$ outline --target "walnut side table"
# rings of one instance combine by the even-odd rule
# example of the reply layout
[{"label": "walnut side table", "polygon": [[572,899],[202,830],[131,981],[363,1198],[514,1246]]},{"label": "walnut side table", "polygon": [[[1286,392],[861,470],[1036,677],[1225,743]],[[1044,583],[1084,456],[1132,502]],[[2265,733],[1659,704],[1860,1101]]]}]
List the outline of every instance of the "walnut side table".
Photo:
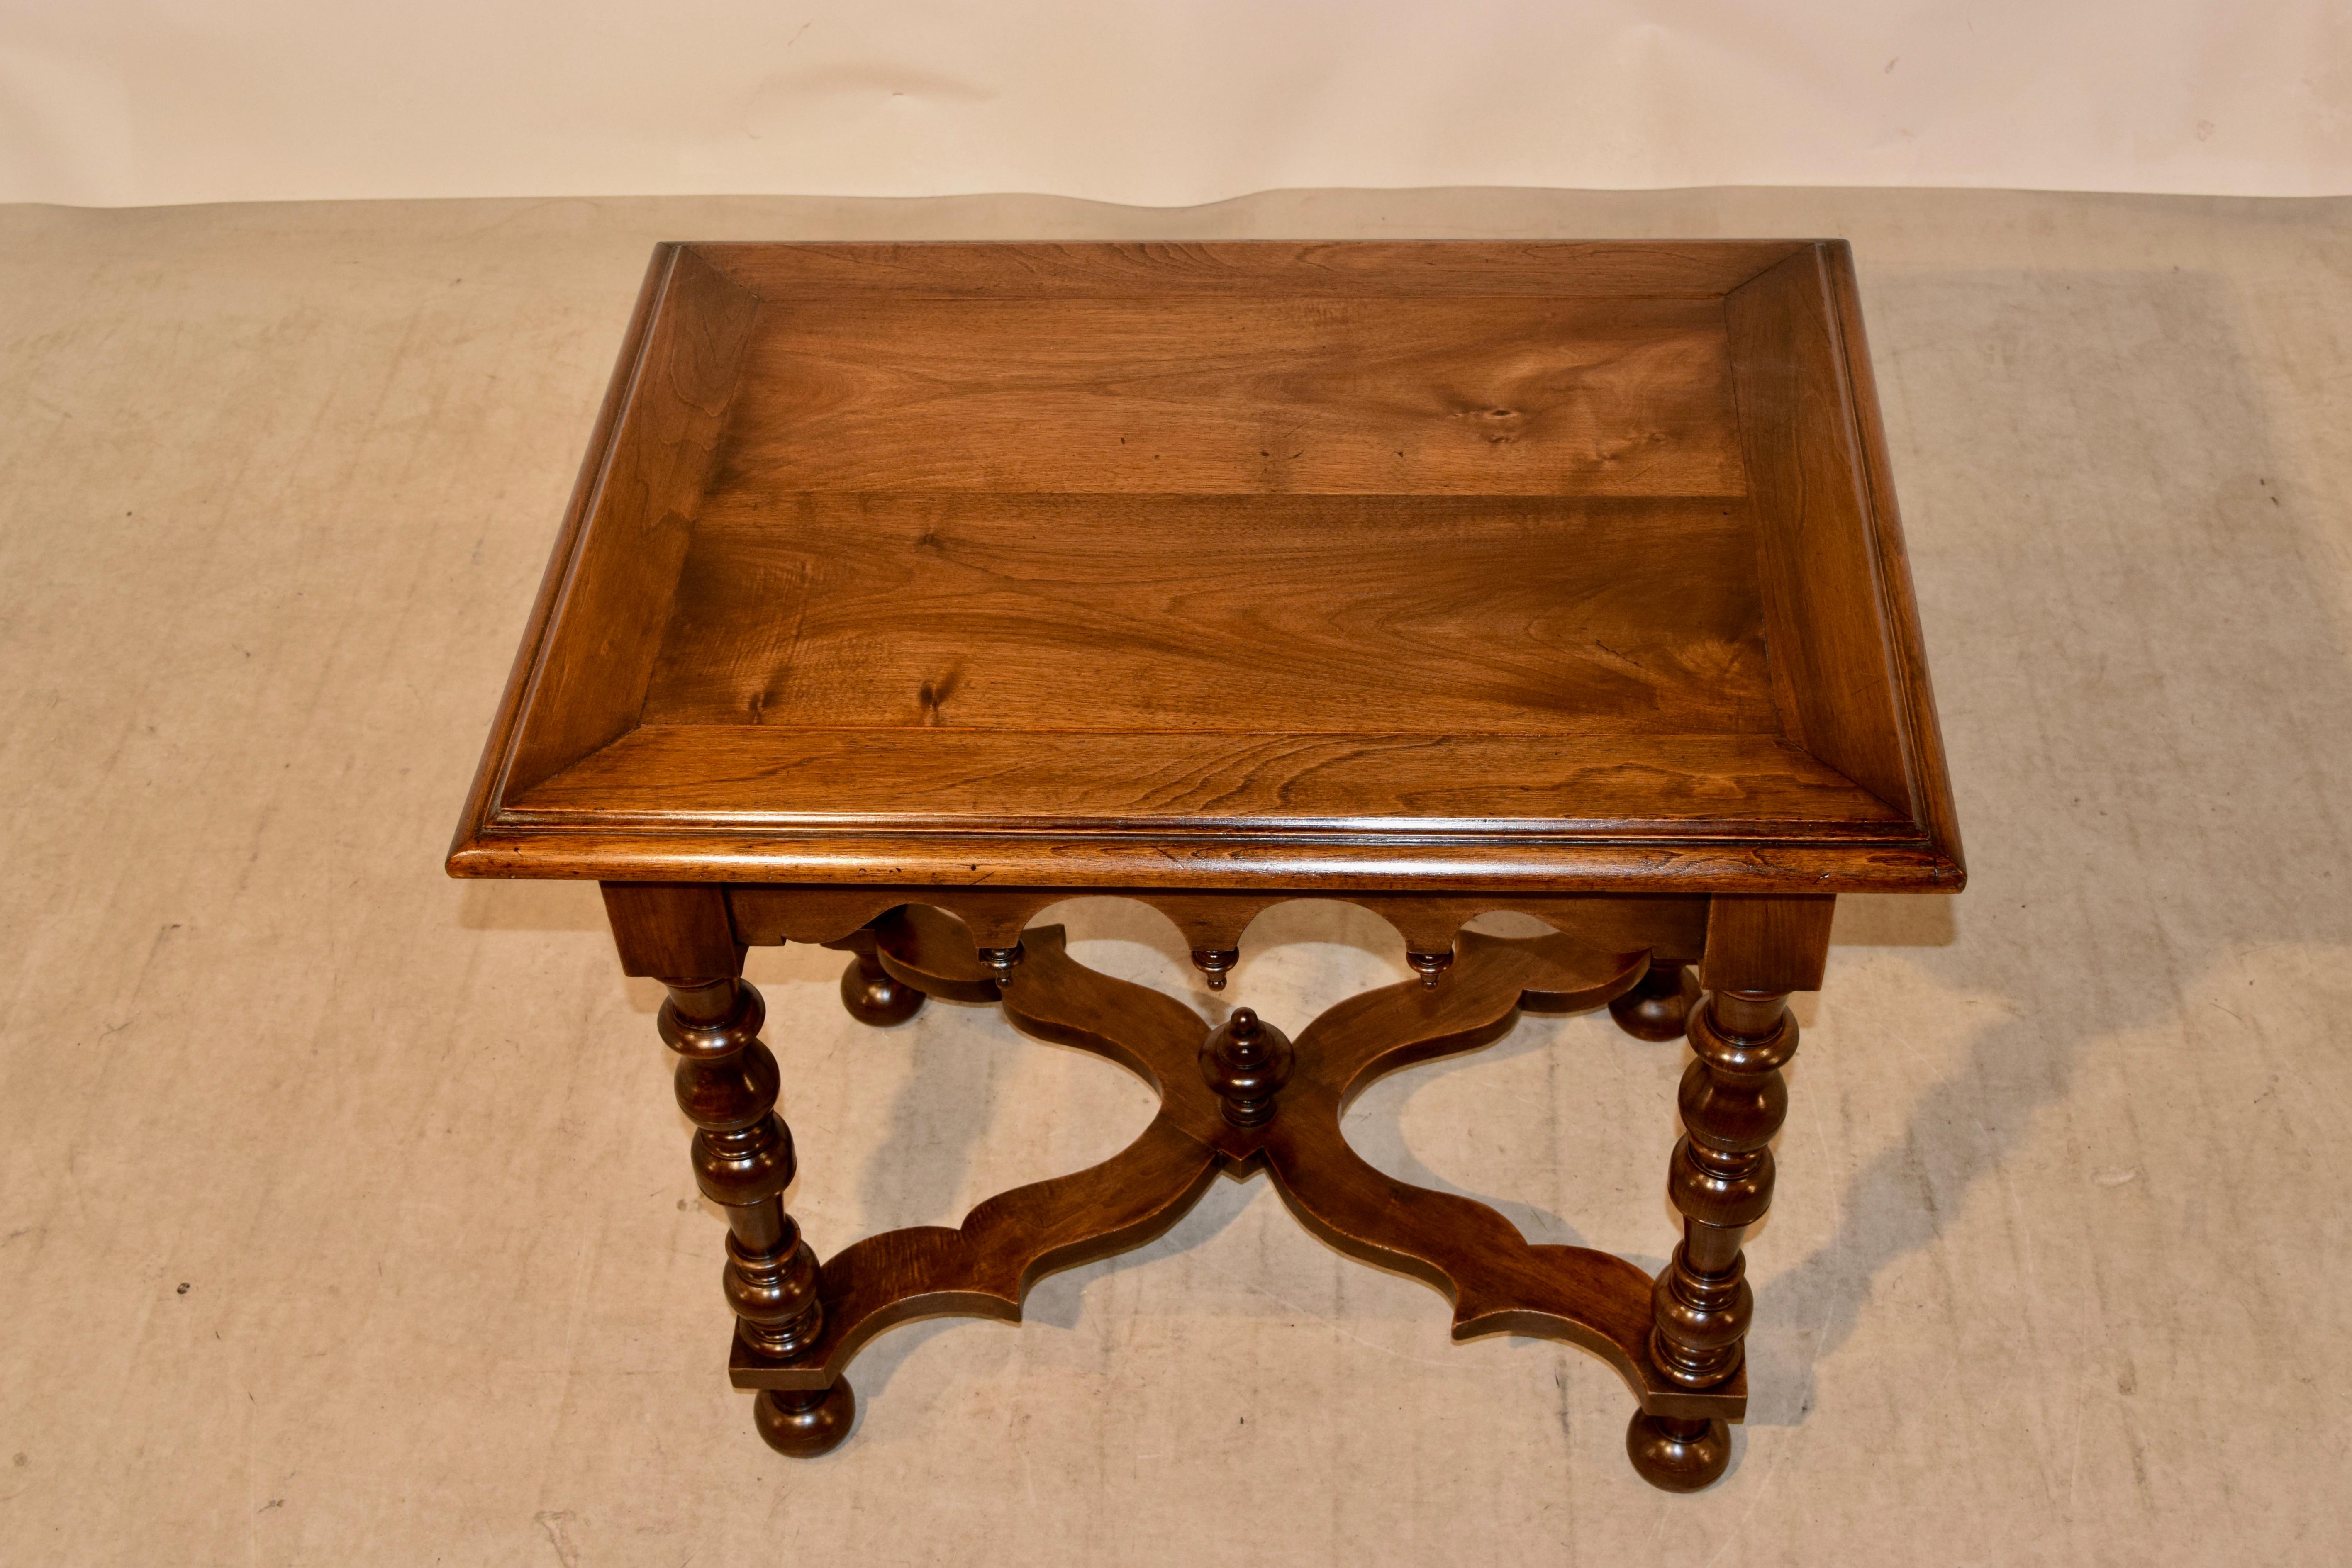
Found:
[{"label": "walnut side table", "polygon": [[[1958,891],[1964,874],[1847,250],[1835,241],[1832,242],[665,246],[657,249],[447,865],[453,875],[599,879],[625,973],[657,977],[700,1189],[730,1217],[723,1286],[737,1320],[730,1368],[767,1441],[789,1456],[827,1451],[853,1424],[846,1364],[880,1330],[942,1312],[1013,1319],[1040,1274],[1141,1244],[1175,1222],[1216,1176],[1265,1172],[1304,1226],[1344,1252],[1422,1277],[1452,1301],[1456,1338],[1505,1331],[1568,1340],[1615,1365],[1637,1398],[1627,1448],[1647,1480],[1688,1490],[1721,1475],[1745,1405],[1743,1235],[1767,1210],[1795,1028],[1785,997],[1820,985],[1836,894]],[[843,999],[866,1023],[904,1021],[930,997],[1000,1004],[1018,1028],[1129,1066],[1162,1097],[1150,1127],[1108,1163],[991,1198],[961,1225],[871,1236],[819,1264],[781,1202],[796,1167],[745,946],[793,940],[846,950]],[[1669,1185],[1685,1235],[1659,1276],[1587,1248],[1531,1245],[1493,1209],[1379,1173],[1341,1137],[1343,1107],[1383,1072],[1499,1039],[1520,1013],[1602,1007],[1641,1039],[1690,1040]],[[1219,989],[1257,912],[1297,896],[1349,900],[1391,923],[1419,978],[1350,998],[1289,1037],[1244,1007],[1216,1027],[1180,1000],[1078,967],[1036,912],[1078,893],[1138,898],[1173,920]],[[1533,915],[1553,934],[1508,941],[1462,929],[1492,909]]]}]

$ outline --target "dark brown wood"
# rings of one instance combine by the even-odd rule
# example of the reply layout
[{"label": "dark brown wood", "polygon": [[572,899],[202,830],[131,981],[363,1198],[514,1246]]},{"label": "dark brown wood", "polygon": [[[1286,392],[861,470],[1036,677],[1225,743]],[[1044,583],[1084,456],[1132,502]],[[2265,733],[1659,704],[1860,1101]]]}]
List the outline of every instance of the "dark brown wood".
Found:
[{"label": "dark brown wood", "polygon": [[1629,1423],[1626,1444],[1629,1458],[1638,1474],[1662,1490],[1681,1493],[1701,1490],[1720,1478],[1728,1467],[1730,1453],[1729,1424],[1720,1418],[1680,1418],[1657,1416],[1637,1408]]},{"label": "dark brown wood", "polygon": [[879,940],[874,926],[901,916],[904,911],[896,911],[841,938],[823,945],[853,953],[853,959],[843,974],[840,989],[845,1009],[859,1021],[876,1027],[889,1027],[908,1020],[919,1010],[926,998],[923,990],[892,975],[879,955]]},{"label": "dark brown wood", "polygon": [[1609,1004],[1612,1016],[1621,1028],[1638,1038],[1654,1041],[1678,1040],[1685,1037],[1691,1008],[1699,996],[1696,981],[1688,966],[1679,963],[1654,961],[1636,987]]},{"label": "dark brown wood", "polygon": [[[668,993],[656,1019],[660,1037],[678,1058],[673,1082],[678,1106],[697,1128],[690,1152],[698,1189],[727,1214],[730,1229],[722,1282],[743,1354],[763,1360],[790,1359],[815,1342],[824,1324],[815,1256],[781,1200],[796,1174],[791,1131],[774,1111],[780,1086],[775,1058],[759,1036],[766,1014],[760,992],[740,977],[744,948],[735,938],[722,890],[714,886],[606,883],[602,890],[625,973],[662,978]],[[854,1395],[844,1380],[763,1398],[755,1404],[755,1427],[780,1452],[803,1457],[825,1451],[847,1437],[854,1416]]]},{"label": "dark brown wood", "polygon": [[[1515,941],[1464,933],[1457,962],[1434,991],[1411,981],[1349,999],[1319,1017],[1297,1040],[1293,1072],[1275,1095],[1275,1114],[1254,1124],[1235,1123],[1200,1062],[1207,1022],[1174,998],[1076,966],[1057,926],[1026,932],[1024,962],[1003,988],[1007,1016],[1025,1032],[1100,1054],[1138,1072],[1163,1096],[1160,1114],[1129,1149],[1098,1167],[991,1198],[953,1230],[927,1227],[866,1239],[825,1263],[821,1286],[826,1325],[819,1340],[787,1365],[761,1360],[739,1344],[730,1369],[738,1386],[803,1392],[827,1385],[876,1333],[914,1318],[956,1313],[1017,1321],[1024,1292],[1045,1272],[1140,1244],[1180,1218],[1218,1168],[1243,1175],[1265,1167],[1301,1222],[1340,1250],[1427,1281],[1454,1302],[1455,1338],[1507,1332],[1557,1337],[1605,1356],[1653,1413],[1681,1419],[1738,1417],[1746,1390],[1738,1375],[1699,1390],[1665,1378],[1650,1358],[1652,1279],[1633,1264],[1588,1249],[1530,1246],[1501,1215],[1471,1200],[1393,1181],[1356,1156],[1339,1129],[1348,1102],[1387,1071],[1500,1039],[1523,1009],[1554,1013],[1599,1008],[1632,986],[1645,968],[1646,954],[1598,954],[1559,936]],[[886,960],[902,945],[949,980],[984,984],[977,959],[950,957],[951,926],[909,920],[877,926]]]},{"label": "dark brown wood", "polygon": [[[730,1367],[737,1386],[802,1392],[831,1385],[867,1339],[898,1322],[947,1313],[1017,1321],[1026,1291],[1045,1273],[1142,1244],[1181,1218],[1220,1168],[1216,1132],[1224,1126],[1215,1096],[1200,1079],[1194,1061],[1207,1024],[1183,1004],[1145,988],[1087,970],[1067,959],[1060,927],[1037,927],[1025,933],[1026,956],[1003,989],[1007,1016],[1024,1031],[1105,1056],[1138,1072],[1164,1096],[1160,1114],[1128,1149],[1092,1169],[1008,1192],[981,1205],[955,1229],[925,1226],[859,1240],[824,1263],[820,1289],[825,1313],[824,1332],[799,1357],[782,1366],[753,1355],[739,1343]],[[990,985],[968,945],[959,964],[948,952],[948,927],[911,922],[883,927],[886,955],[901,946],[946,977]]]},{"label": "dark brown wood", "polygon": [[[1651,1361],[1666,1378],[1693,1390],[1721,1386],[1740,1374],[1754,1304],[1740,1242],[1769,1208],[1775,1176],[1769,1144],[1786,1116],[1786,1092],[1780,1071],[1797,1050],[1799,1031],[1782,993],[1726,990],[1711,993],[1691,1019],[1689,1036],[1696,1058],[1684,1075],[1678,1098],[1685,1132],[1673,1156],[1668,1193],[1685,1218],[1685,1237],[1654,1282]],[[1713,1481],[1728,1462],[1728,1431],[1672,1420],[1648,1406],[1628,1431],[1629,1455],[1644,1477],[1669,1490],[1691,1490]]]},{"label": "dark brown wood", "polygon": [[1202,1078],[1221,1099],[1225,1121],[1239,1128],[1260,1127],[1272,1119],[1277,1110],[1276,1098],[1291,1076],[1296,1058],[1291,1041],[1284,1032],[1260,1019],[1253,1009],[1241,1007],[1226,1021],[1211,1031],[1199,1052]]},{"label": "dark brown wood", "polygon": [[[1769,1203],[1792,992],[1819,987],[1838,893],[1958,890],[1965,875],[1846,246],[1832,241],[1382,244],[677,246],[658,249],[447,863],[452,874],[600,879],[625,972],[658,978],[701,1188],[727,1210],[733,1375],[779,1451],[823,1453],[855,1424],[846,1363],[891,1323],[947,1312],[1013,1319],[1043,1272],[1138,1244],[1175,1223],[1216,1174],[1266,1172],[1302,1224],[1342,1251],[1423,1279],[1453,1301],[1454,1334],[1542,1333],[1608,1359],[1638,1398],[1627,1453],[1654,1485],[1689,1490],[1721,1475],[1746,1399],[1744,1237]],[[1020,1030],[1121,1061],[1161,1095],[1146,1133],[1102,1166],[990,1198],[961,1225],[866,1237],[818,1266],[781,1200],[794,1162],[743,947],[792,940],[848,953],[842,1000],[864,1022],[903,1022],[929,997],[1001,1005]],[[1671,1189],[1685,1237],[1658,1277],[1591,1249],[1533,1246],[1491,1208],[1383,1176],[1339,1133],[1347,1100],[1385,1071],[1497,1040],[1519,1014],[1606,1006],[1636,1036],[1692,1040]],[[1213,989],[1224,987],[1257,915],[1294,896],[1354,901],[1393,925],[1415,978],[1339,1003],[1292,1040],[1245,1008],[1219,1029],[1179,1001],[1078,967],[1040,912],[1077,892],[1141,898],[1169,917]],[[1554,935],[1510,942],[1464,928],[1497,909],[1535,915]]]},{"label": "dark brown wood", "polygon": [[901,908],[874,925],[877,955],[886,971],[896,979],[926,994],[966,1003],[987,1003],[998,1000],[1002,993],[992,967],[983,963],[970,931],[954,915],[922,904]]},{"label": "dark brown wood", "polygon": [[[736,977],[672,981],[658,1020],[662,1039],[680,1058],[676,1075],[677,1102],[698,1130],[691,1147],[698,1186],[728,1215],[730,1230],[722,1284],[737,1320],[737,1343],[746,1355],[763,1360],[789,1361],[817,1342],[824,1322],[815,1258],[781,1199],[797,1172],[790,1131],[773,1110],[780,1084],[774,1057],[758,1037],[765,1009],[758,990]],[[761,1404],[755,1424],[772,1447],[797,1457],[821,1452],[846,1437],[855,1405],[847,1385],[835,1379],[826,1396]]]}]

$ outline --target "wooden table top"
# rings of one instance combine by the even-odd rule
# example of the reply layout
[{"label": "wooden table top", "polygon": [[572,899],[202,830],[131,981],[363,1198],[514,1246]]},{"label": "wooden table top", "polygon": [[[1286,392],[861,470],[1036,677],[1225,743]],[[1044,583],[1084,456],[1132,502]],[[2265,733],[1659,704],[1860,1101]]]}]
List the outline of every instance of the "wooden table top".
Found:
[{"label": "wooden table top", "polygon": [[1846,247],[1836,242],[1090,245],[680,245],[657,250],[448,865],[458,875],[760,882],[1815,893],[1958,887],[1960,853]]}]

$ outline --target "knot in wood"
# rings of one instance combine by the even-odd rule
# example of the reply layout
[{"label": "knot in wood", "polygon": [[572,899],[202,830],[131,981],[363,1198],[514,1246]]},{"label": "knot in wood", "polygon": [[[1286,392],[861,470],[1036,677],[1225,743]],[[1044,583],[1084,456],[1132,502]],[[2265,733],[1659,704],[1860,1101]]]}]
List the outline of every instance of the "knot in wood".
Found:
[{"label": "knot in wood", "polygon": [[1293,1044],[1283,1032],[1260,1019],[1251,1009],[1238,1009],[1225,1024],[1209,1033],[1198,1057],[1204,1080],[1222,1099],[1224,1120],[1238,1127],[1258,1127],[1272,1120],[1276,1109],[1276,1097],[1291,1075],[1295,1059]]}]

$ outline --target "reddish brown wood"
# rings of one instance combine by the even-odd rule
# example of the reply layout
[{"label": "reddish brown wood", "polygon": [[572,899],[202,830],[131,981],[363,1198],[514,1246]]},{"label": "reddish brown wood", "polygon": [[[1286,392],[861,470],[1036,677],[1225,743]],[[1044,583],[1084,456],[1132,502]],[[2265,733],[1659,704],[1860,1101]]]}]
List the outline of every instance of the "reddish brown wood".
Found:
[{"label": "reddish brown wood", "polygon": [[[1396,928],[1410,951],[1449,951],[1458,930],[1482,914],[1509,912],[1531,915],[1588,947],[1614,952],[1650,949],[1665,962],[1696,963],[1706,946],[1710,903],[1705,896],[1564,895],[1494,891],[1479,894],[1432,891],[1419,894],[1318,894],[1367,909]],[[768,885],[730,887],[726,894],[730,920],[743,940],[758,946],[790,941],[831,943],[902,905],[908,919],[929,930],[941,915],[959,927],[953,941],[988,945],[1014,939],[1034,914],[1072,895],[1069,887],[971,889],[876,886],[861,889]],[[1179,892],[1144,887],[1087,888],[1087,892],[1143,901],[1170,919],[1192,948],[1240,949],[1251,923],[1267,909],[1301,894],[1234,891]]]},{"label": "reddish brown wood", "polygon": [[1961,841],[1927,660],[1918,651],[1923,646],[1906,543],[1901,525],[1851,246],[1842,241],[1819,247],[1828,276],[1855,442],[1854,460],[1860,469],[1875,567],[1875,587],[1895,685],[1913,804],[1926,828],[1927,841],[1957,866],[1962,860]]},{"label": "reddish brown wood", "polygon": [[1934,848],[1957,863],[1960,853],[1901,535],[1886,469],[1884,437],[1865,350],[1849,246],[1834,241],[1802,249],[1730,292],[1726,298],[1751,499],[1759,523],[1759,560],[1776,698],[1786,737],[1906,815]]},{"label": "reddish brown wood", "polygon": [[1298,1037],[1303,1071],[1265,1135],[1268,1170],[1295,1214],[1318,1236],[1354,1257],[1424,1280],[1454,1301],[1455,1339],[1507,1332],[1559,1338],[1601,1355],[1625,1377],[1648,1411],[1679,1416],[1737,1417],[1744,1407],[1745,1384],[1734,1379],[1704,1390],[1688,1389],[1662,1376],[1649,1356],[1651,1280],[1634,1265],[1590,1249],[1530,1245],[1503,1216],[1473,1200],[1399,1183],[1356,1156],[1337,1130],[1347,1103],[1379,1077],[1417,1061],[1476,1048],[1501,1037],[1531,999],[1546,1012],[1598,1007],[1630,987],[1644,969],[1643,955],[1592,955],[1554,937],[1516,943],[1465,933],[1455,968],[1433,991],[1411,982],[1352,998],[1322,1015]]},{"label": "reddish brown wood", "polygon": [[[1010,495],[974,503],[960,495],[794,493],[786,500],[760,491],[718,493],[706,501],[641,716],[646,726],[1219,732],[1359,733],[1369,727],[1404,733],[1777,732],[1747,511],[1732,500],[1654,498]],[[1079,643],[1090,650],[1094,697],[1081,709],[1060,700],[1059,674]],[[1234,660],[1234,646],[1265,642],[1278,628],[1279,660]],[[1328,570],[1309,579],[1297,566],[1306,544],[1332,554]],[[1448,570],[1430,582],[1432,544],[1443,547]],[[1322,692],[1313,707],[1296,701],[1301,683]],[[1505,648],[1487,633],[1496,623],[1515,628]],[[898,632],[877,643],[877,620]]]},{"label": "reddish brown wood", "polygon": [[[767,313],[751,353],[743,411],[717,484],[754,493],[996,492],[1057,494],[1465,496],[1738,496],[1744,486],[1722,310],[1717,299],[1630,296],[1602,300],[1468,294],[1305,302],[1272,280],[1246,295],[1044,299],[1011,293],[987,300],[848,293]],[[1105,345],[1116,345],[1116,376],[1105,376]]]}]

